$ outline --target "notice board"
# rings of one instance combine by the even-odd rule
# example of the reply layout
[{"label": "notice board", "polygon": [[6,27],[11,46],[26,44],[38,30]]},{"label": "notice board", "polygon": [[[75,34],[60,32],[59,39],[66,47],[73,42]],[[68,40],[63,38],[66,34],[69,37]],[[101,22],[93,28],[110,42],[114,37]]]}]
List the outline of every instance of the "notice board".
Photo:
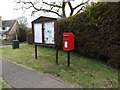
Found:
[{"label": "notice board", "polygon": [[45,45],[55,45],[57,33],[56,34],[57,28],[57,24],[56,23],[57,19],[56,18],[44,17],[39,17],[39,18],[33,21],[32,24],[33,39],[34,44]]}]

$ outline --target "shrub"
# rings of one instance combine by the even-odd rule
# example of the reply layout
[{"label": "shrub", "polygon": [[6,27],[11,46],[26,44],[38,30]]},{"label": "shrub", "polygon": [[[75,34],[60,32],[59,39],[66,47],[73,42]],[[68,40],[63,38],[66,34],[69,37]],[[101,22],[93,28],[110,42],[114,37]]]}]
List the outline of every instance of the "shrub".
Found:
[{"label": "shrub", "polygon": [[33,44],[33,37],[32,32],[29,32],[27,35],[27,40],[28,44]]},{"label": "shrub", "polygon": [[120,55],[119,57],[120,51],[120,13],[120,2],[116,3],[112,3],[108,2],[110,3],[94,3],[90,6],[88,6],[84,12],[77,14],[73,16],[68,17],[62,20],[59,20],[58,23],[58,44],[59,48],[62,48],[62,36],[63,32],[70,32],[74,33],[75,37],[75,51],[86,56],[88,56],[106,61],[109,62],[107,63],[118,68],[118,66],[120,63]]},{"label": "shrub", "polygon": [[18,36],[18,40],[21,42],[22,42],[26,41],[27,35],[26,30],[27,32],[27,27],[25,25],[21,24],[20,25],[17,31]]}]

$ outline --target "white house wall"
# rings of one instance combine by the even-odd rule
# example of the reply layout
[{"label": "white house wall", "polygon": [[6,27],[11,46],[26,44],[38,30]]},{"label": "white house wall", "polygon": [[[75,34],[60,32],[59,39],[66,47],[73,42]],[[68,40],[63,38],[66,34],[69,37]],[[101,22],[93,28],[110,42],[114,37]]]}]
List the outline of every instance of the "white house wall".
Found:
[{"label": "white house wall", "polygon": [[3,35],[2,37],[2,34],[9,30],[10,27],[6,27],[4,31],[1,26],[0,28],[0,39],[5,39]]},{"label": "white house wall", "polygon": [[0,39],[2,39],[2,30],[0,26]]}]

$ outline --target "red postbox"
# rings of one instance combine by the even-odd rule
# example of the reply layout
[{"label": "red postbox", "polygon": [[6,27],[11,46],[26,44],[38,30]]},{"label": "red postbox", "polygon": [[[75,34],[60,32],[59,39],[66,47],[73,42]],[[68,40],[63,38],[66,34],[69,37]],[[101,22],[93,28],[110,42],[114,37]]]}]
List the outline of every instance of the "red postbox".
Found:
[{"label": "red postbox", "polygon": [[74,34],[72,33],[63,33],[63,50],[67,51],[74,50]]}]

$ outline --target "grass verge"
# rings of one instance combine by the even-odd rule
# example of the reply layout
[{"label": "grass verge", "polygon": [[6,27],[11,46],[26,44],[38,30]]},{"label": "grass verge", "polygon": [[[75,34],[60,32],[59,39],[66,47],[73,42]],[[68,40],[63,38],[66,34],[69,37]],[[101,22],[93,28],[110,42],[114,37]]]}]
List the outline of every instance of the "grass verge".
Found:
[{"label": "grass verge", "polygon": [[0,90],[2,89],[2,82],[0,78]]},{"label": "grass verge", "polygon": [[34,46],[32,45],[25,45],[23,46],[22,46],[18,49],[13,49],[10,47],[8,47],[2,48],[2,53],[3,57],[10,60],[34,69],[41,72],[56,76],[63,80],[72,84],[76,87],[85,88],[118,88],[118,71],[114,70],[114,69],[103,64],[99,62],[92,60],[88,58],[77,56],[76,54],[72,53],[71,54],[71,67],[67,67],[67,53],[63,51],[59,51],[59,65],[56,65],[55,62],[55,50],[51,48],[39,47],[38,50],[38,59],[34,59]]},{"label": "grass verge", "polygon": [[10,86],[8,86],[0,77],[0,90],[9,90]]},{"label": "grass verge", "polygon": [[7,45],[11,45],[12,43],[5,40],[1,40],[1,44],[2,42],[1,46]]}]

